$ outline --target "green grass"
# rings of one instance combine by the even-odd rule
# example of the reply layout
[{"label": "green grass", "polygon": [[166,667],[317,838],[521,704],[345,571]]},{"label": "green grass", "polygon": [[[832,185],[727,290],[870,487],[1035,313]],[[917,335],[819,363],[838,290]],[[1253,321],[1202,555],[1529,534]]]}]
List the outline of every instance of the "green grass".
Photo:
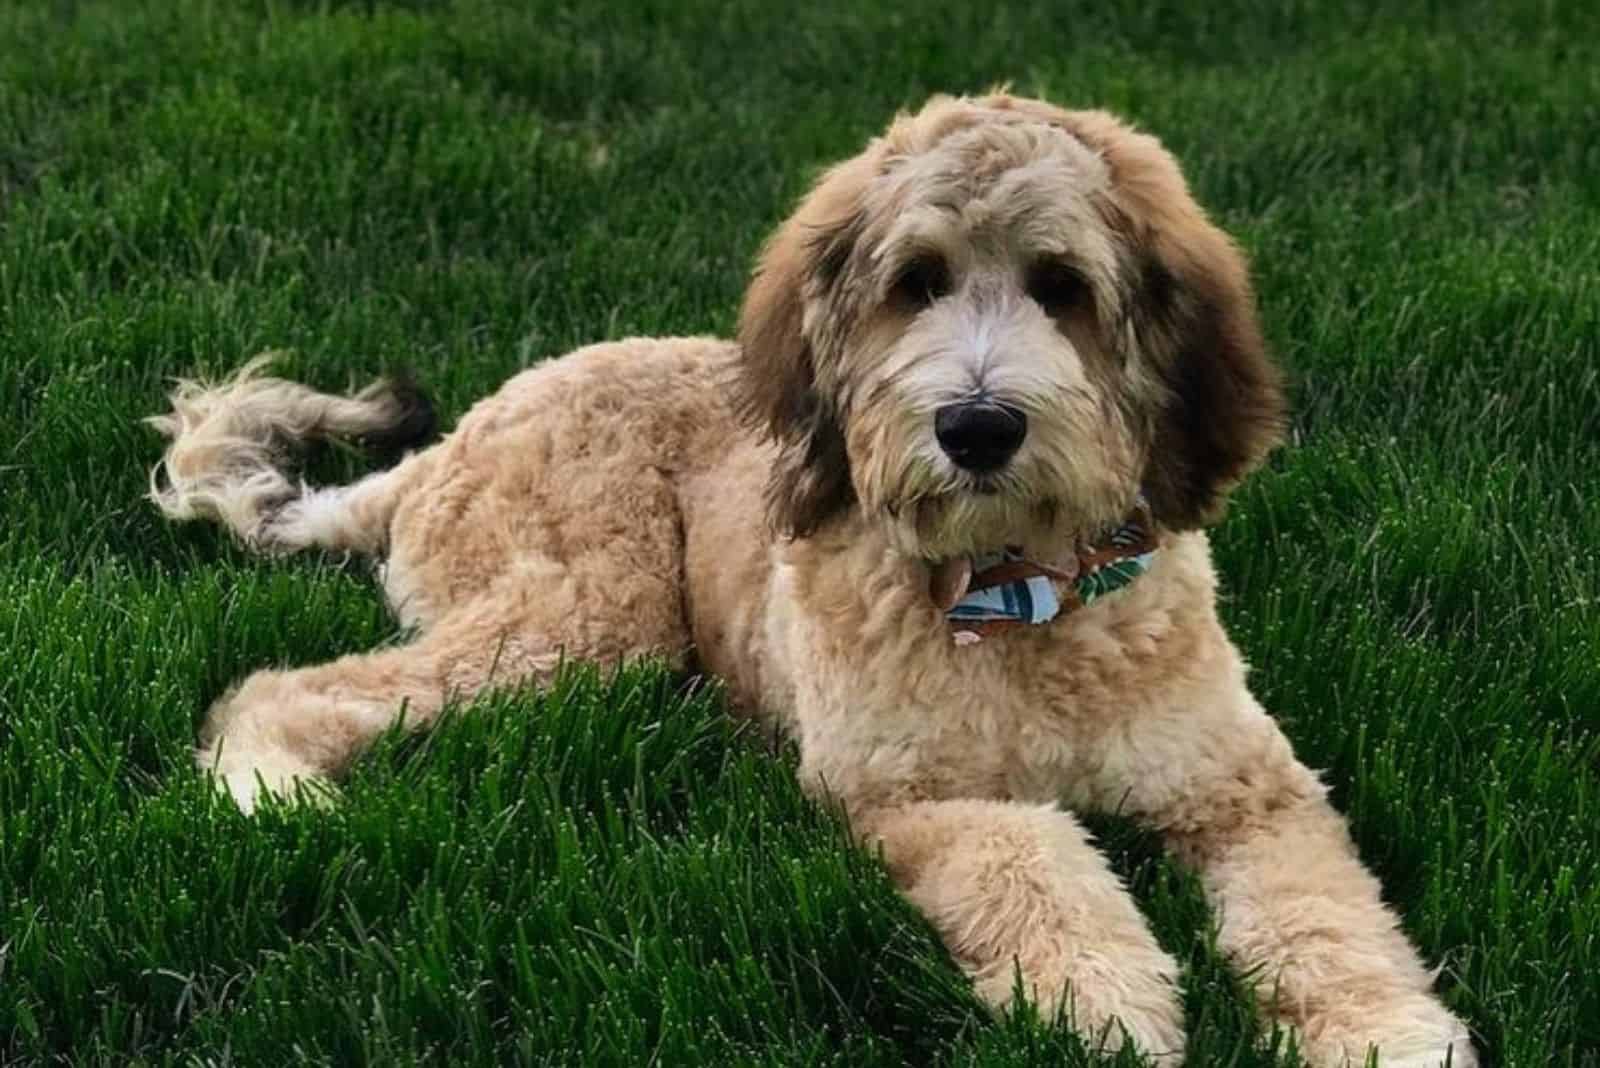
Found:
[{"label": "green grass", "polygon": [[[1093,1064],[1074,1038],[1035,1019],[989,1022],[919,917],[793,786],[787,768],[729,730],[715,698],[641,666],[613,679],[575,672],[550,694],[507,695],[362,762],[336,808],[242,817],[210,795],[187,761],[200,711],[230,681],[261,665],[314,662],[394,636],[368,581],[336,560],[252,560],[207,529],[165,527],[140,497],[158,443],[136,420],[158,408],[169,375],[227,369],[261,348],[291,348],[291,374],[340,388],[391,365],[414,367],[452,415],[526,363],[605,336],[728,331],[754,249],[821,163],[851,153],[898,106],[995,83],[1124,112],[1162,136],[1184,161],[1199,195],[1253,253],[1268,331],[1296,384],[1295,442],[1243,490],[1216,538],[1228,621],[1302,756],[1327,772],[1361,846],[1495,1065],[1600,1066],[1600,224],[1600,6],[1579,2],[1025,4],[640,0],[609,4],[10,0],[0,23],[0,1062],[150,1063]],[[1268,1066],[1238,982],[1218,960],[1195,883],[1132,828],[1102,820],[1096,828],[1166,943],[1183,961],[1194,1064]]]}]

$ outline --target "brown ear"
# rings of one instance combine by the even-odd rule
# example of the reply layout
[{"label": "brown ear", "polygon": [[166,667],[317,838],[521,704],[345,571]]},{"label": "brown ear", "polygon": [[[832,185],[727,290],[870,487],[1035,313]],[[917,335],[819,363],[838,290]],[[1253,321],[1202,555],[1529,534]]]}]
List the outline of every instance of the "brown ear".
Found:
[{"label": "brown ear", "polygon": [[1135,132],[1105,112],[1061,112],[1049,108],[1064,127],[1101,152],[1112,173],[1114,213],[1128,240],[1135,280],[1128,316],[1136,343],[1163,385],[1144,486],[1156,518],[1170,529],[1187,529],[1213,522],[1222,514],[1228,492],[1282,440],[1288,416],[1281,372],[1267,355],[1245,259],[1228,236],[1212,224],[1191,196],[1177,164],[1155,138]]},{"label": "brown ear", "polygon": [[785,536],[805,536],[855,502],[842,427],[843,414],[817,386],[817,353],[805,325],[807,303],[827,303],[843,272],[863,221],[862,193],[876,166],[869,153],[834,167],[823,176],[794,213],[765,245],[744,301],[737,335],[741,346],[738,389],[741,412],[748,421],[769,436],[780,448],[767,488],[768,520]]},{"label": "brown ear", "polygon": [[1143,262],[1132,314],[1146,323],[1137,329],[1146,351],[1158,358],[1166,396],[1151,447],[1144,487],[1155,516],[1170,529],[1194,528],[1216,521],[1223,513],[1228,493],[1281,442],[1288,418],[1281,372],[1269,359],[1258,323],[1254,299],[1242,258],[1229,239],[1206,224],[1208,234],[1189,233],[1159,237]]}]

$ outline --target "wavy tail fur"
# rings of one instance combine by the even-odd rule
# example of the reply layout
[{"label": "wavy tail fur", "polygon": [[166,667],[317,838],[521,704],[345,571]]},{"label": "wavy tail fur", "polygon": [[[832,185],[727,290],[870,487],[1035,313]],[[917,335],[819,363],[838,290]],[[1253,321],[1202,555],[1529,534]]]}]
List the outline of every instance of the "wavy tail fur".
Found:
[{"label": "wavy tail fur", "polygon": [[181,521],[198,519],[219,521],[247,546],[269,553],[314,547],[369,553],[382,551],[405,469],[404,465],[341,487],[313,488],[289,476],[298,455],[309,442],[333,439],[352,440],[388,460],[429,439],[435,431],[435,413],[429,400],[406,379],[383,379],[350,396],[327,395],[296,383],[263,375],[275,354],[258,356],[219,384],[180,379],[170,398],[172,412],[145,420],[171,441],[162,459],[152,470],[150,498],[168,518]]}]

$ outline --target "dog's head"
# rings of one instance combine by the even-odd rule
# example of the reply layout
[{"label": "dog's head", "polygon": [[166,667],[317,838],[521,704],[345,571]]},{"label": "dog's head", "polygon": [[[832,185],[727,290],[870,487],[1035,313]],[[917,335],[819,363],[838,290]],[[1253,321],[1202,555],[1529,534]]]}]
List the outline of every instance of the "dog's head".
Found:
[{"label": "dog's head", "polygon": [[933,559],[1048,541],[1113,525],[1144,491],[1159,523],[1170,529],[1187,529],[1216,519],[1228,491],[1280,438],[1285,409],[1279,374],[1265,355],[1245,264],[1238,250],[1193,201],[1177,165],[1159,143],[1102,112],[1067,112],[1038,101],[995,95],[979,98],[936,98],[915,115],[900,117],[860,155],[829,170],[764,248],[740,321],[742,401],[780,447],[768,494],[771,518],[780,531],[803,537],[854,505],[889,524],[906,550]]}]

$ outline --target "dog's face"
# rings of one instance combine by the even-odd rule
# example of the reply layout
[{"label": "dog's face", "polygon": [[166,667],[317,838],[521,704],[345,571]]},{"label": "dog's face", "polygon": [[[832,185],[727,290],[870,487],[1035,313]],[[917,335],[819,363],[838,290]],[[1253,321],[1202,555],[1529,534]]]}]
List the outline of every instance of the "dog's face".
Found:
[{"label": "dog's face", "polygon": [[768,245],[746,299],[740,329],[743,400],[781,447],[768,494],[772,518],[781,530],[802,537],[852,505],[887,524],[905,550],[934,560],[1019,544],[1047,554],[1122,519],[1142,489],[1163,525],[1180,530],[1216,518],[1226,491],[1276,443],[1284,415],[1279,377],[1263,351],[1243,259],[1195,205],[1173,160],[1158,144],[1103,113],[1069,113],[1038,102],[995,96],[980,99],[937,98],[915,116],[903,117],[859,156],[829,171]]}]

